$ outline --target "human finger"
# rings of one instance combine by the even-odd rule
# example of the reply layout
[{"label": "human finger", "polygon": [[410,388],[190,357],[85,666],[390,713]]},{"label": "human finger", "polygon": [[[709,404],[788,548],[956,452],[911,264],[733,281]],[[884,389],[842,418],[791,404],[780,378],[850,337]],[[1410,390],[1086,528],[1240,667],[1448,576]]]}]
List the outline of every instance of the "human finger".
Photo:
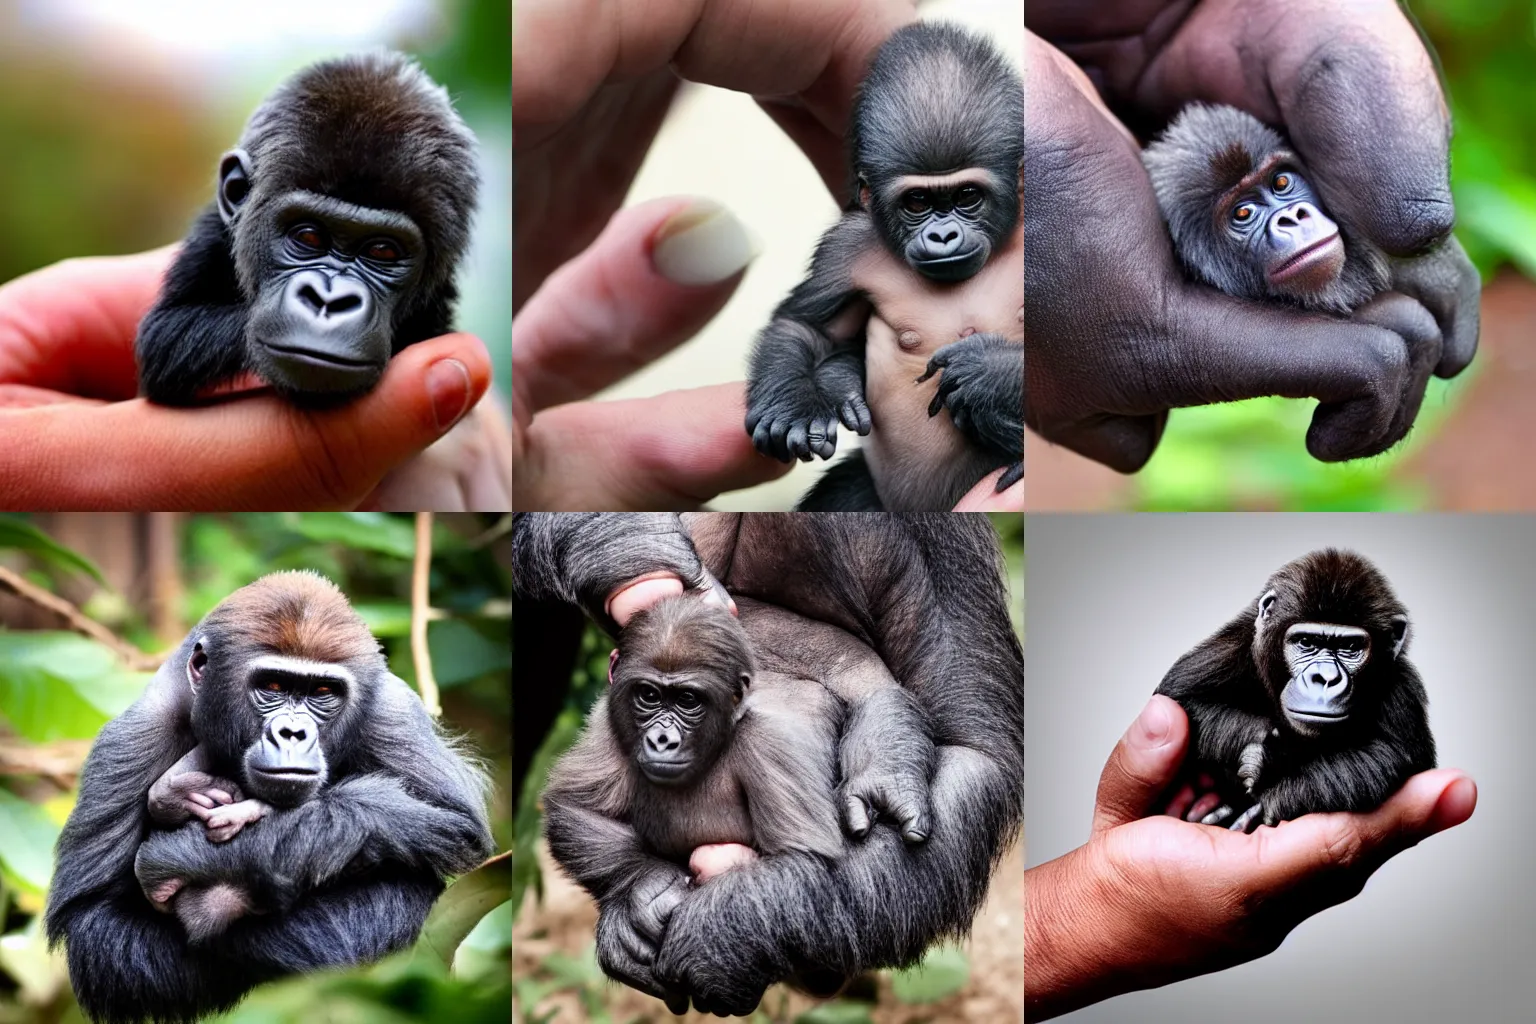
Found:
[{"label": "human finger", "polygon": [[706,199],[673,196],[619,211],[588,249],[550,275],[518,313],[513,324],[514,399],[524,420],[541,409],[581,399],[637,370],[691,337],[725,305],[757,250],[744,224],[721,205]]},{"label": "human finger", "polygon": [[1146,816],[1157,798],[1173,781],[1183,760],[1188,740],[1188,719],[1175,701],[1161,694],[1155,694],[1113,750],[1101,774],[1096,797],[1092,831],[1096,834]]}]

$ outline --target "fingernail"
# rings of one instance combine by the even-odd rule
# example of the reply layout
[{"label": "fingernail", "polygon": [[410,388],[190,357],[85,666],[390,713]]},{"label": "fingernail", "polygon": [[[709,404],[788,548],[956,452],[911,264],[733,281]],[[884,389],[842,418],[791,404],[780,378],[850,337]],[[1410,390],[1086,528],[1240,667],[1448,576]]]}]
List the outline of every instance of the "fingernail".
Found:
[{"label": "fingernail", "polygon": [[429,367],[426,377],[426,383],[432,404],[435,422],[439,431],[445,431],[455,424],[466,410],[469,403],[471,388],[469,375],[466,367],[458,360],[450,358],[440,360]]},{"label": "fingernail", "polygon": [[1171,720],[1164,702],[1154,699],[1145,706],[1136,723],[1140,745],[1146,747],[1160,746],[1167,738],[1171,730]]},{"label": "fingernail", "polygon": [[1436,831],[1452,827],[1465,821],[1471,816],[1475,807],[1477,797],[1476,784],[1470,777],[1462,777],[1453,782],[1442,794],[1437,803],[1432,818]]},{"label": "fingernail", "polygon": [[759,253],[759,248],[742,222],[728,210],[712,200],[695,199],[664,222],[653,237],[652,262],[659,274],[675,283],[688,286],[701,286],[721,282],[740,272]]}]

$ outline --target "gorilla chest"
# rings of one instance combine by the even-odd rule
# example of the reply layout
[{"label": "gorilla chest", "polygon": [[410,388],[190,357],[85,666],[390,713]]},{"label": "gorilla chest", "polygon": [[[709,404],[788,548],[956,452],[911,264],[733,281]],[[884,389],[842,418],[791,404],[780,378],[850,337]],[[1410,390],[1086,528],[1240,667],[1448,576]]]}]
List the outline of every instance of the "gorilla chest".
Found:
[{"label": "gorilla chest", "polygon": [[693,786],[683,789],[648,786],[634,804],[632,824],[645,846],[660,857],[685,864],[694,847],[717,843],[738,843],[752,846],[753,834],[744,796],[732,773],[721,763],[709,776]]}]

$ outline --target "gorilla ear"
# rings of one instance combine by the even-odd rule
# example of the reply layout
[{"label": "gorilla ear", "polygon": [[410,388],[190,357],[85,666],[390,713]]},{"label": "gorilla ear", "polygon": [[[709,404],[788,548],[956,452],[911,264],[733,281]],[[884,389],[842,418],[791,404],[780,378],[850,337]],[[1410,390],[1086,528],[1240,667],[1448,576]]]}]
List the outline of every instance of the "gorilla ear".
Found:
[{"label": "gorilla ear", "polygon": [[226,226],[230,224],[251,190],[254,177],[248,153],[237,148],[229,151],[221,158],[218,177],[217,202],[221,217]]},{"label": "gorilla ear", "polygon": [[207,656],[202,644],[198,642],[194,647],[193,651],[188,660],[186,671],[189,684],[195,695],[201,682],[207,663]]},{"label": "gorilla ear", "polygon": [[1273,588],[1261,596],[1258,603],[1258,611],[1255,623],[1256,627],[1266,622],[1277,600],[1277,592]]},{"label": "gorilla ear", "polygon": [[1393,617],[1391,621],[1391,630],[1393,641],[1392,656],[1395,660],[1401,653],[1405,646],[1409,628],[1409,621],[1406,616],[1399,615]]}]

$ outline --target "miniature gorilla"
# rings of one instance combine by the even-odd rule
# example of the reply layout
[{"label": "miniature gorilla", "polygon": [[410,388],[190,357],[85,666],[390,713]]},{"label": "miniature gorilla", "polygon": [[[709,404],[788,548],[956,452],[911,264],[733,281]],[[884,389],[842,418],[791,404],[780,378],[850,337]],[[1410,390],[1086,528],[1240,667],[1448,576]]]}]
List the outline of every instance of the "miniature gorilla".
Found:
[{"label": "miniature gorilla", "polygon": [[375,386],[391,356],[409,344],[450,332],[456,295],[454,273],[466,250],[477,197],[476,140],[454,111],[445,92],[402,54],[377,53],[323,62],[300,72],[277,89],[252,115],[237,146],[220,159],[215,203],[197,219],[169,272],[157,303],[141,322],[136,343],[142,393],[155,403],[186,405],[247,369],[291,400],[314,404],[346,400]]},{"label": "miniature gorilla", "polygon": [[[686,994],[700,1011],[744,1015],[759,1003],[767,984],[810,970],[841,978],[878,967],[910,963],[938,939],[963,936],[984,899],[993,869],[1019,833],[1023,788],[1023,660],[1011,622],[995,533],[986,517],[946,515],[689,514],[515,514],[512,523],[517,601],[559,600],[578,605],[609,632],[617,630],[606,608],[609,596],[629,582],[658,573],[676,576],[695,600],[727,588],[738,603],[761,671],[796,675],[793,659],[815,657],[807,643],[815,622],[835,625],[872,649],[915,706],[934,747],[926,840],[908,843],[895,817],[883,815],[836,860],[795,852],[766,856],[685,892],[658,939],[648,900],[687,880],[682,867],[600,902],[597,949],[608,974],[665,999]],[[888,736],[888,713],[859,714],[851,705],[838,746],[845,820],[851,818],[850,794],[884,810],[879,794],[904,785],[910,756]],[[758,621],[744,597],[796,612],[777,634]]]},{"label": "miniature gorilla", "polygon": [[1242,832],[1314,812],[1372,810],[1413,774],[1436,767],[1435,745],[1427,722],[1427,698],[1420,678],[1405,656],[1409,624],[1407,614],[1380,572],[1360,555],[1327,548],[1290,562],[1270,577],[1261,596],[1232,621],[1173,665],[1156,691],[1179,701],[1189,717],[1191,736],[1187,764],[1216,780],[1216,794],[1191,808],[1190,818]]},{"label": "miniature gorilla", "polygon": [[[1191,275],[1233,296],[1280,301],[1347,316],[1384,291],[1397,291],[1416,296],[1450,288],[1476,272],[1453,236],[1428,255],[1396,260],[1328,216],[1300,159],[1279,134],[1252,116],[1233,107],[1196,104],[1185,107],[1161,136],[1143,150],[1143,158],[1179,257]],[[1478,330],[1478,304],[1465,302],[1442,358],[1441,375],[1458,373],[1474,356]]]},{"label": "miniature gorilla", "polygon": [[[652,943],[660,942],[669,916],[689,889],[688,866],[701,847],[738,846],[726,859],[736,864],[788,852],[838,861],[846,845],[837,815],[838,742],[848,702],[872,723],[871,737],[900,751],[909,768],[896,787],[877,793],[881,812],[912,842],[922,842],[929,827],[927,788],[934,752],[916,707],[870,649],[842,629],[742,598],[739,623],[724,608],[687,596],[667,600],[636,616],[620,635],[608,694],[595,705],[581,740],[555,767],[543,798],[551,853],[601,904],[628,892],[644,892],[643,934]],[[850,833],[867,835],[876,808],[850,792],[845,805]],[[780,636],[793,640],[793,663],[755,641]],[[794,980],[827,995],[841,986],[841,976]],[[601,963],[623,962],[623,947],[598,950]],[[666,998],[674,1012],[686,1012],[687,996],[672,994]],[[611,929],[599,935],[600,946],[623,942]],[[843,748],[843,762],[854,768],[860,751]],[[761,671],[753,649],[764,650]]]},{"label": "miniature gorilla", "polygon": [[[983,475],[1007,465],[999,491],[1023,475],[1023,257],[1019,199],[1023,121],[1022,88],[1018,74],[986,40],[950,24],[918,23],[899,30],[883,45],[859,91],[850,128],[855,197],[818,245],[807,278],[782,302],[756,342],[749,369],[746,428],[758,450],[783,461],[835,454],[838,421],[869,440],[821,477],[798,507],[811,510],[949,510]],[[947,407],[954,429],[927,422]],[[914,387],[938,375],[934,388]]]},{"label": "miniature gorilla", "polygon": [[[413,942],[446,877],[473,868],[493,847],[485,814],[486,776],[456,743],[443,735],[407,684],[390,674],[377,642],[335,586],[312,573],[285,572],[268,576],[230,595],[193,630],[134,705],[103,728],[83,768],[78,799],[60,838],[44,922],[51,943],[66,942],[71,982],[84,1012],[99,1022],[189,1021],[231,1007],[260,982],[298,971],[371,961]],[[204,820],[162,830],[149,808],[168,813],[167,798],[175,790],[249,795],[271,809],[225,842],[210,842]]]}]

